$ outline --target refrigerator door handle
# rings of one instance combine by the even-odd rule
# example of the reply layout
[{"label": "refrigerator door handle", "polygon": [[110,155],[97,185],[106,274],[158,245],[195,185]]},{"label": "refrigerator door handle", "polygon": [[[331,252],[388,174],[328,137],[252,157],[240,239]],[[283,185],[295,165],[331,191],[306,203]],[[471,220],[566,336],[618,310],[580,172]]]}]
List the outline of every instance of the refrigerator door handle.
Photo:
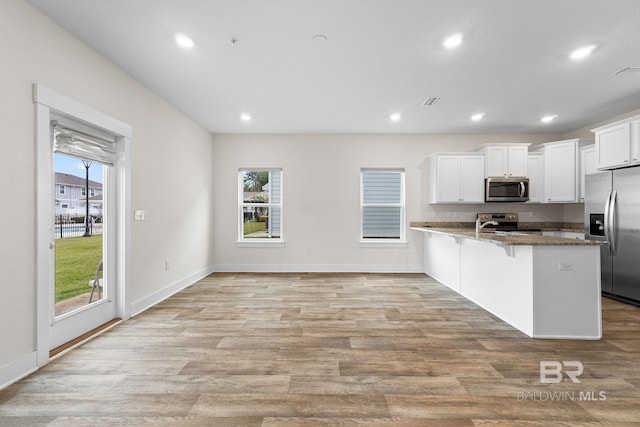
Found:
[{"label": "refrigerator door handle", "polygon": [[611,255],[617,255],[616,229],[616,223],[615,219],[616,215],[617,191],[612,191],[610,199],[609,208],[609,223],[608,221],[609,229],[609,233],[610,251]]},{"label": "refrigerator door handle", "polygon": [[611,236],[610,221],[611,223],[610,214],[610,210],[611,200],[613,192],[610,192],[608,196],[605,204],[604,213],[604,237],[608,244],[608,249],[609,255],[613,255],[612,250],[611,240]]}]

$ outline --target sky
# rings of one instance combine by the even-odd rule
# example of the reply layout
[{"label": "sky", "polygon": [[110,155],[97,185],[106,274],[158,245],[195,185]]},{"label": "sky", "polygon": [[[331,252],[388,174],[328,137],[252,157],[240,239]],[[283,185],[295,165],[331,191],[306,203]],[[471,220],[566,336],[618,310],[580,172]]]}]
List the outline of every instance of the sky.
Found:
[{"label": "sky", "polygon": [[[54,168],[55,172],[61,172],[77,176],[81,178],[85,178],[86,170],[84,165],[80,159],[58,153],[54,153]],[[102,164],[94,162],[89,169],[89,179],[96,182],[103,183],[103,169]]]}]

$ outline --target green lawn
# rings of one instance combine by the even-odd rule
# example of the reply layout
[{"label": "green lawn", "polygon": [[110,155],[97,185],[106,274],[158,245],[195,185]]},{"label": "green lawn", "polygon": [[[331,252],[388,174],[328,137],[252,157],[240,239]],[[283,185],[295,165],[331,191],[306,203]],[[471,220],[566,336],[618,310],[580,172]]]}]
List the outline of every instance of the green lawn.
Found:
[{"label": "green lawn", "polygon": [[266,228],[266,222],[262,221],[264,222],[244,222],[243,229],[244,236],[245,236],[252,233],[260,231],[264,231]]},{"label": "green lawn", "polygon": [[56,302],[62,301],[87,292],[91,289],[88,284],[89,280],[94,278],[97,266],[102,258],[102,235],[96,235],[89,237],[82,237],[57,239],[55,247],[56,261],[56,275],[55,279],[56,287]]}]

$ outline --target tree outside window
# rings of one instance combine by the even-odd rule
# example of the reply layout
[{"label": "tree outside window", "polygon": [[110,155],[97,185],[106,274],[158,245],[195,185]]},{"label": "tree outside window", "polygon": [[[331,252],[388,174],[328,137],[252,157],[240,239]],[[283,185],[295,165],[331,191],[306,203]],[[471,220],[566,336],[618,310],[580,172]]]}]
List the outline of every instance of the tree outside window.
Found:
[{"label": "tree outside window", "polygon": [[260,239],[282,239],[282,171],[278,169],[239,170],[239,201],[239,240]]}]

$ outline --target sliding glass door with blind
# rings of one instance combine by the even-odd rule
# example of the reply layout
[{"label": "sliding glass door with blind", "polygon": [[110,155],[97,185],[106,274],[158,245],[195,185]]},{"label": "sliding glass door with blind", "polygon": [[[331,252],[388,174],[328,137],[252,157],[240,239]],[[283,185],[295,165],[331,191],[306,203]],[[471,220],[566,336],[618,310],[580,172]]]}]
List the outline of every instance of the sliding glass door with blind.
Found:
[{"label": "sliding glass door with blind", "polygon": [[50,349],[55,348],[115,318],[117,297],[114,277],[115,249],[115,227],[114,216],[115,185],[113,169],[116,161],[116,137],[98,130],[66,120],[64,125],[54,119],[51,123],[52,130],[54,166],[52,179],[54,186],[52,240],[53,258],[52,309]]},{"label": "sliding glass door with blind", "polygon": [[129,315],[126,293],[128,274],[131,218],[130,199],[130,158],[132,130],[131,126],[90,107],[39,84],[34,84],[33,91],[35,118],[37,187],[36,196],[37,333],[36,342],[37,367],[47,364],[50,358],[50,351],[83,335],[116,318],[126,319]]}]

